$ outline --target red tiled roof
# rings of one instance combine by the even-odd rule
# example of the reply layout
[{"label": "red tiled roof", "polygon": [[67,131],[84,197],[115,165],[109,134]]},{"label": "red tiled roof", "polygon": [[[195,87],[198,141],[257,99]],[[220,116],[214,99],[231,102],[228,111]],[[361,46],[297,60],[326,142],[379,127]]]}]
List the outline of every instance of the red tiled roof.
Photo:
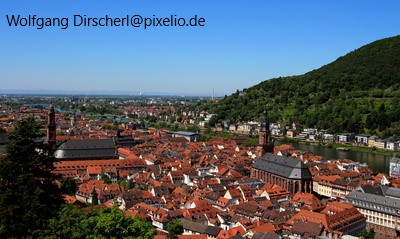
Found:
[{"label": "red tiled roof", "polygon": [[338,175],[330,175],[328,176],[319,176],[319,179],[324,181],[333,182],[341,177]]},{"label": "red tiled roof", "polygon": [[312,194],[299,192],[292,197],[291,203],[300,203],[304,204],[304,209],[307,209],[313,211],[320,209],[322,209],[326,206],[321,202],[323,201],[320,200]]},{"label": "red tiled roof", "polygon": [[257,232],[268,233],[275,232],[276,230],[275,226],[271,223],[266,223],[262,225],[256,227],[251,230],[253,233]]},{"label": "red tiled roof", "polygon": [[300,210],[300,212],[299,212],[292,217],[286,224],[293,225],[293,222],[298,220],[300,221],[304,221],[313,223],[322,224],[325,228],[329,228],[328,220],[327,219],[327,215],[321,213],[313,212],[306,210]]},{"label": "red tiled roof", "polygon": [[117,184],[105,184],[104,181],[100,180],[93,180],[86,183],[81,184],[76,194],[80,196],[88,198],[92,195],[93,189],[95,189],[99,199],[104,198],[112,198],[115,196],[119,195],[122,191],[121,187]]},{"label": "red tiled roof", "polygon": [[88,174],[90,175],[94,175],[101,174],[102,172],[102,167],[100,166],[88,166],[87,169]]},{"label": "red tiled roof", "polygon": [[139,159],[125,159],[121,160],[117,159],[101,160],[83,160],[69,161],[65,161],[55,162],[54,165],[55,169],[54,172],[73,169],[86,169],[90,166],[112,167],[119,168],[139,168],[146,167],[146,164],[144,160],[137,158]]},{"label": "red tiled roof", "polygon": [[232,228],[228,230],[221,230],[218,235],[217,238],[218,239],[227,239],[233,237],[237,235],[243,234],[247,231],[241,226],[237,226],[237,227]]}]

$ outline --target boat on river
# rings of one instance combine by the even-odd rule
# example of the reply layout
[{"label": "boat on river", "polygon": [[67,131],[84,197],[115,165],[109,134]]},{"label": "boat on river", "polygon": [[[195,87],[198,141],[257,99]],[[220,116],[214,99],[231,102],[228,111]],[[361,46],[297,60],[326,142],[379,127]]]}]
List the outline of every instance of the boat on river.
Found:
[{"label": "boat on river", "polygon": [[343,147],[340,147],[336,148],[336,150],[343,151],[349,151],[350,149],[351,148]]}]

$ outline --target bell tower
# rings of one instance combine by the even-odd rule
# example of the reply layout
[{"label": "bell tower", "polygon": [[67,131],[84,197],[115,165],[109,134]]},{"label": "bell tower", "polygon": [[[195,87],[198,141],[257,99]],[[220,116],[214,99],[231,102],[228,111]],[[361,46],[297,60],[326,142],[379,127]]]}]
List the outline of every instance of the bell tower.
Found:
[{"label": "bell tower", "polygon": [[77,122],[76,113],[74,112],[70,119],[70,123],[71,127],[75,127]]},{"label": "bell tower", "polygon": [[264,110],[263,115],[264,113],[264,118],[262,122],[261,121],[261,126],[259,132],[259,144],[257,147],[257,157],[262,157],[266,153],[273,153],[274,147],[274,143],[272,142],[270,130],[269,128],[270,124],[268,118],[268,114],[266,110]]},{"label": "bell tower", "polygon": [[49,148],[49,152],[52,153],[55,151],[56,147],[56,130],[55,113],[53,105],[52,107],[51,105],[49,111],[48,115],[47,132],[47,141]]}]

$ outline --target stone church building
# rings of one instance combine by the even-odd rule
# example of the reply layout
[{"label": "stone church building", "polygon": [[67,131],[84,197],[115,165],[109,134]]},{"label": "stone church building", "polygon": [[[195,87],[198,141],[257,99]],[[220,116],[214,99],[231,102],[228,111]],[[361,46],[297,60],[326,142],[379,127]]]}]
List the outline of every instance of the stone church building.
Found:
[{"label": "stone church building", "polygon": [[276,155],[272,153],[274,146],[270,135],[268,116],[265,110],[264,112],[264,120],[261,124],[261,128],[259,132],[259,146],[257,146],[257,155],[258,157],[252,165],[251,170],[251,177],[254,178],[260,179],[269,184],[276,184],[280,186],[291,193],[292,195],[298,192],[303,192],[312,193],[312,177],[306,165],[302,162],[294,158]]}]

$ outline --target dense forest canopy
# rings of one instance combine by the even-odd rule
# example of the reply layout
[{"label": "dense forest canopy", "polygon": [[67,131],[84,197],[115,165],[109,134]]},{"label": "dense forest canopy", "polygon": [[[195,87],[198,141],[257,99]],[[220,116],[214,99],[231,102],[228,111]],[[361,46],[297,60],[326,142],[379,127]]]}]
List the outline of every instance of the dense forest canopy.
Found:
[{"label": "dense forest canopy", "polygon": [[254,86],[235,93],[214,104],[208,102],[200,107],[209,110],[219,115],[211,123],[227,120],[231,123],[252,120],[259,120],[264,109],[268,110],[272,122],[281,122],[288,125],[295,121],[300,122],[303,127],[315,127],[328,130],[333,133],[344,132],[349,132],[379,134],[383,136],[390,135],[400,136],[400,36],[383,39],[364,46],[348,54],[325,66],[302,75],[276,78],[264,81]]}]

